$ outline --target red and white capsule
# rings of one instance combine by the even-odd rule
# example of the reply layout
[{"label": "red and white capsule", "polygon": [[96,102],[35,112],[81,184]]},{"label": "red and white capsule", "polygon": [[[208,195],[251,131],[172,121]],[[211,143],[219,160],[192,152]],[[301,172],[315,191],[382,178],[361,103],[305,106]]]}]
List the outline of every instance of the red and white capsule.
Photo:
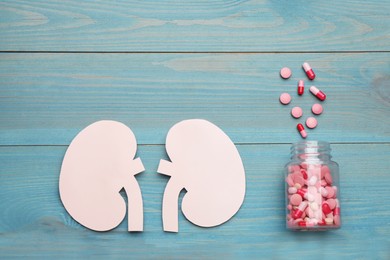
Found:
[{"label": "red and white capsule", "polygon": [[310,92],[320,100],[323,101],[327,98],[326,97],[325,93],[324,93],[320,90],[314,86],[311,86],[309,90],[310,90]]},{"label": "red and white capsule", "polygon": [[336,206],[333,213],[335,214],[333,215],[338,215],[339,217],[340,213],[340,207],[339,200],[337,199],[335,199],[336,203]]},{"label": "red and white capsule", "polygon": [[302,95],[304,92],[304,82],[303,80],[299,80],[298,85],[297,91],[298,95]]},{"label": "red and white capsule", "polygon": [[302,201],[304,202],[301,202],[297,209],[292,215],[293,218],[296,219],[300,218],[303,214],[303,213],[308,205],[308,202],[306,201]]},{"label": "red and white capsule", "polygon": [[309,64],[305,62],[302,66],[307,76],[310,80],[314,80],[316,76],[314,72]]},{"label": "red and white capsule", "polygon": [[300,134],[302,138],[306,138],[307,136],[307,134],[303,125],[299,123],[297,126],[297,129]]}]

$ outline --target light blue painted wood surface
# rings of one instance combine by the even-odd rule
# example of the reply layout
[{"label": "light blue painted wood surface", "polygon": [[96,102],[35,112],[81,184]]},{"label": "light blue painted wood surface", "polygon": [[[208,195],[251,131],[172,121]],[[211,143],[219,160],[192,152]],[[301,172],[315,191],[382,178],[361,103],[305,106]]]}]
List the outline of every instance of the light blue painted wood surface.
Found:
[{"label": "light blue painted wood surface", "polygon": [[237,145],[247,173],[247,191],[244,204],[236,216],[222,226],[207,229],[198,227],[185,220],[180,212],[179,233],[163,233],[161,221],[161,196],[168,178],[156,173],[159,159],[166,157],[163,145],[143,145],[139,147],[138,156],[142,158],[147,171],[136,177],[141,186],[144,203],[145,229],[144,233],[128,233],[126,220],[114,231],[103,233],[93,232],[75,223],[65,211],[59,199],[57,187],[59,169],[67,146],[56,146],[2,147],[0,151],[0,162],[3,168],[0,185],[0,198],[7,198],[0,201],[1,215],[1,255],[6,256],[55,256],[124,257],[134,254],[135,258],[211,258],[242,257],[259,258],[263,256],[275,258],[290,258],[299,254],[299,257],[339,258],[343,257],[369,259],[389,259],[390,237],[389,215],[390,210],[386,201],[390,196],[389,160],[390,144],[344,144],[332,145],[334,160],[339,162],[341,174],[341,197],[343,220],[343,226],[340,230],[320,233],[296,233],[286,231],[284,225],[284,201],[282,168],[289,159],[290,144],[265,144],[263,145]]},{"label": "light blue painted wood surface", "polygon": [[[389,124],[390,120],[389,53],[339,54],[151,54],[0,54],[1,107],[0,145],[44,145],[48,144],[67,145],[80,130],[94,121],[109,118],[123,122],[132,128],[140,144],[163,144],[168,130],[175,122],[190,118],[206,118],[223,128],[235,143],[288,143],[300,139],[295,130],[296,120],[289,115],[290,108],[299,104],[306,114],[310,114],[310,106],[318,100],[308,92],[302,98],[295,95],[297,80],[305,77],[301,64],[306,58],[316,69],[317,77],[314,82],[306,82],[306,89],[314,83],[329,96],[323,104],[326,112],[319,117],[319,127],[310,132],[310,138],[327,140],[333,142],[390,142]],[[281,106],[278,100],[282,91],[293,94],[293,101],[288,107]],[[287,81],[279,78],[279,69],[283,66],[289,66],[293,71],[293,77]]]},{"label": "light blue painted wood surface", "polygon": [[[333,258],[338,259],[390,259],[390,101],[390,1],[384,1],[245,1],[0,1],[0,258],[20,257],[51,258],[92,258],[181,259],[185,258],[206,259],[268,258],[273,259]],[[126,221],[111,232],[97,233],[84,228],[75,222],[62,207],[58,193],[59,170],[65,151],[71,140],[86,125],[101,119],[119,120],[132,128],[139,142],[138,156],[143,160],[146,171],[137,177],[142,190],[144,202],[145,232],[128,234]],[[180,212],[178,234],[163,233],[161,221],[161,203],[163,190],[168,179],[156,173],[159,158],[167,158],[164,149],[165,134],[174,123],[187,118],[205,118],[220,126],[235,142],[242,157],[247,174],[247,192],[244,204],[236,216],[223,225],[210,229],[200,228],[189,223]],[[309,114],[310,105],[316,100],[308,93],[299,98],[295,95],[296,81],[305,76],[300,67],[303,61],[310,61],[318,76],[313,83],[326,92],[328,98],[324,103],[325,113],[319,117],[319,127],[309,132],[309,139],[327,140],[332,143],[334,159],[340,164],[343,226],[340,230],[322,233],[294,233],[285,231],[282,168],[289,159],[289,143],[300,140],[295,129],[296,122],[289,114],[289,108],[298,104]],[[279,94],[284,91],[293,93],[293,103],[286,108],[278,103]],[[281,80],[277,73],[282,66],[289,66],[293,71],[293,78],[287,81]]]},{"label": "light blue painted wood surface", "polygon": [[390,36],[390,2],[386,0],[367,1],[355,0],[338,1],[332,0],[324,2],[299,0],[295,1],[267,1],[263,0],[253,1],[223,1],[219,0],[203,1],[182,1],[178,0],[158,1],[83,1],[37,0],[33,1],[25,0],[2,0],[0,8],[0,49],[11,51],[155,51],[218,51],[261,51],[294,51],[388,51]]}]

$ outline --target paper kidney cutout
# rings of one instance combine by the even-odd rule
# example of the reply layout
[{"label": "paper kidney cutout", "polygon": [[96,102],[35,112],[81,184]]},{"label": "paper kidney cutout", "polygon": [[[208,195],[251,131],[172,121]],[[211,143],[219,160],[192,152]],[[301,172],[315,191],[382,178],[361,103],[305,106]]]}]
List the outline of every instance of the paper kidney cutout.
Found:
[{"label": "paper kidney cutout", "polygon": [[245,170],[239,153],[231,139],[217,126],[205,120],[197,119],[192,119],[179,122],[170,129],[166,139],[166,149],[171,162],[161,159],[158,170],[159,173],[171,176],[164,191],[162,213],[163,227],[164,231],[178,232],[178,198],[182,188],[187,191],[182,200],[182,212],[189,221],[199,226],[206,227],[211,227],[219,225],[227,221],[236,214],[244,201],[245,191]]},{"label": "paper kidney cutout", "polygon": [[126,204],[119,192],[124,188],[128,199],[128,231],[143,231],[143,204],[140,188],[134,176],[144,170],[143,164],[139,158],[133,159],[136,153],[137,145],[135,137],[130,128],[120,122],[104,120],[93,123],[81,131],[73,140],[67,150],[62,164],[59,182],[60,198],[66,210],[77,222],[90,229],[97,231],[106,231],[114,228],[120,224],[126,215]]}]

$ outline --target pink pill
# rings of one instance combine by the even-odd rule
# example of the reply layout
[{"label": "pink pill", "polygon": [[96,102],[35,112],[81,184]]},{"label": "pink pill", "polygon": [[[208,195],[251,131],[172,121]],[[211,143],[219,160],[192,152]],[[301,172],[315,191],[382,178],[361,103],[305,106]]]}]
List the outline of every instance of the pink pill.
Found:
[{"label": "pink pill", "polygon": [[312,129],[316,127],[317,125],[317,120],[313,117],[309,117],[308,119],[307,117],[306,124],[307,127]]},{"label": "pink pill", "polygon": [[325,189],[327,190],[328,194],[326,198],[333,198],[335,194],[335,192],[333,188],[328,186],[326,186]]},{"label": "pink pill", "polygon": [[326,174],[330,174],[330,170],[328,166],[327,165],[323,165],[321,168],[321,176],[322,180],[324,178]]},{"label": "pink pill", "polygon": [[299,184],[301,186],[305,185],[305,181],[302,175],[300,174],[302,173],[297,172],[293,174],[292,178],[295,184]]},{"label": "pink pill", "polygon": [[293,109],[292,107],[291,114],[294,118],[299,118],[301,117],[303,113],[301,108],[299,107],[294,107]]},{"label": "pink pill", "polygon": [[283,79],[287,79],[291,77],[292,73],[290,69],[287,67],[283,67],[280,71],[280,75]]},{"label": "pink pill", "polygon": [[334,223],[336,226],[340,226],[341,222],[340,220],[340,216],[338,215],[334,216],[334,217],[333,221],[334,219]]},{"label": "pink pill", "polygon": [[325,174],[324,178],[326,182],[330,185],[334,182],[333,181],[332,177],[330,173],[326,173],[328,174]]},{"label": "pink pill", "polygon": [[281,94],[279,99],[282,104],[285,105],[289,104],[291,101],[291,96],[287,93],[283,93]]},{"label": "pink pill", "polygon": [[333,199],[329,199],[326,201],[332,211],[336,206],[336,201]]},{"label": "pink pill", "polygon": [[299,171],[300,171],[300,169],[299,165],[292,165],[288,167],[289,172],[294,173],[292,172]]},{"label": "pink pill", "polygon": [[302,197],[300,195],[296,194],[295,194],[291,196],[290,201],[291,204],[296,206],[300,205],[300,204],[302,201]]},{"label": "pink pill", "polygon": [[315,103],[312,107],[312,112],[317,115],[319,115],[323,112],[323,108],[321,104],[316,103],[316,105]]},{"label": "pink pill", "polygon": [[289,174],[286,179],[286,183],[287,182],[289,186],[294,186],[295,183],[294,182],[292,178],[292,174]]}]

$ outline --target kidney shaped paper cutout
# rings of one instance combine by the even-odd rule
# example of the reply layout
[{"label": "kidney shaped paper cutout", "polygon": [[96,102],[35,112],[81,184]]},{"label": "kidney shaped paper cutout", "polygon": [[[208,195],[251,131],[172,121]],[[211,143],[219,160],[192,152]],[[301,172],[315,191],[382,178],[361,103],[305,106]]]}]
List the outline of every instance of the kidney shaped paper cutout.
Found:
[{"label": "kidney shaped paper cutout", "polygon": [[164,231],[178,232],[178,200],[179,194],[182,189],[187,190],[182,201],[182,212],[189,221],[199,226],[206,227],[211,227],[219,225],[229,220],[239,209],[244,201],[245,191],[245,170],[240,156],[233,142],[220,128],[206,120],[198,119],[192,119],[179,122],[170,129],[166,139],[166,149],[171,162],[161,159],[158,170],[159,173],[171,176],[164,191],[162,211],[163,227]]},{"label": "kidney shaped paper cutout", "polygon": [[120,122],[104,120],[93,123],[81,131],[73,140],[67,150],[62,164],[59,182],[59,189],[61,200],[66,210],[77,222],[90,229],[97,231],[106,231],[114,228],[120,224],[126,215],[126,204],[119,192],[124,188],[128,199],[128,231],[143,231],[143,203],[140,188],[134,176],[144,170],[143,164],[139,158],[133,159],[136,153],[137,143],[134,135],[130,128]]}]

